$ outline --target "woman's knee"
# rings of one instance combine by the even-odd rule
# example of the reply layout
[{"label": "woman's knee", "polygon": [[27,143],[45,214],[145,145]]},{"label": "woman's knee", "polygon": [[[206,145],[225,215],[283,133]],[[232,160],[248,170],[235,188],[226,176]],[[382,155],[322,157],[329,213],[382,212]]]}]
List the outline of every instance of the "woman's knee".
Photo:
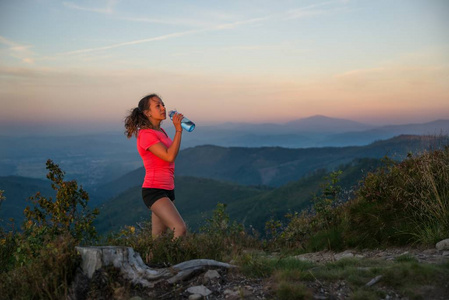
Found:
[{"label": "woman's knee", "polygon": [[187,231],[187,227],[186,227],[185,223],[181,223],[176,226],[175,225],[174,232],[176,236],[182,236],[186,235]]}]

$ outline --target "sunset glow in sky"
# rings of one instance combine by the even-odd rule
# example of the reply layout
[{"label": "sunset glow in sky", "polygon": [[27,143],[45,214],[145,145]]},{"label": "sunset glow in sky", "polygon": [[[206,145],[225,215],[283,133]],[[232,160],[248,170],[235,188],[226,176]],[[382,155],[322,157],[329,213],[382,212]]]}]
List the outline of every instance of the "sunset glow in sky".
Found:
[{"label": "sunset glow in sky", "polygon": [[408,0],[264,1],[153,1],[139,0],[105,1],[7,0],[0,2],[0,124],[3,128],[16,123],[38,126],[45,124],[73,125],[85,123],[102,128],[119,128],[128,110],[136,106],[142,96],[155,92],[161,95],[168,108],[176,108],[198,123],[210,124],[225,122],[285,122],[318,114],[376,124],[394,124],[449,119],[449,0]]}]

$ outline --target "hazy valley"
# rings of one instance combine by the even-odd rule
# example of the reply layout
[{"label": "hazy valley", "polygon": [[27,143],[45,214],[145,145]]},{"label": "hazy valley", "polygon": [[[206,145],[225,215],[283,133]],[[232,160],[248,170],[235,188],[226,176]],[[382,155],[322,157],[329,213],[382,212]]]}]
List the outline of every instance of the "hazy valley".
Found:
[{"label": "hazy valley", "polygon": [[[0,136],[0,176],[7,176],[11,175],[45,179],[45,162],[49,158],[59,164],[66,173],[68,178],[75,179],[84,186],[95,189],[100,185],[110,182],[140,167],[142,163],[135,148],[135,139],[127,140],[120,128],[114,132],[84,135],[50,136],[40,136],[35,134],[23,135]],[[321,116],[316,116],[282,124],[245,124],[227,123],[214,126],[204,126],[198,123],[194,132],[184,134],[182,145],[183,149],[204,145],[212,145],[226,147],[258,147],[307,148],[364,146],[379,140],[384,140],[403,134],[426,135],[437,135],[449,132],[449,120],[441,120],[420,124],[411,124],[377,127],[348,120],[338,119]],[[166,122],[165,127],[169,135],[173,134],[172,126]],[[190,170],[183,171],[180,166],[178,174],[191,176]],[[177,165],[183,166],[183,160],[181,155]],[[385,152],[381,155],[395,155],[391,152]],[[196,148],[195,151],[203,151],[207,148]],[[298,172],[307,172],[311,170],[300,170]],[[271,172],[265,172],[269,178]]]}]

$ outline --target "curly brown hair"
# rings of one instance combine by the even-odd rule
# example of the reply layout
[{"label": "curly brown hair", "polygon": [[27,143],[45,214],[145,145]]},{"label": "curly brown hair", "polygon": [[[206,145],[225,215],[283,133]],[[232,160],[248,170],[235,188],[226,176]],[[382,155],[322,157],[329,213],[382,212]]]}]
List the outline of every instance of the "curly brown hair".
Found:
[{"label": "curly brown hair", "polygon": [[130,139],[133,135],[137,137],[138,130],[142,128],[152,128],[152,125],[144,113],[144,111],[148,110],[150,106],[150,100],[154,97],[161,98],[156,94],[149,94],[140,100],[137,107],[133,109],[131,109],[129,114],[124,121],[125,125],[125,130],[124,134]]}]

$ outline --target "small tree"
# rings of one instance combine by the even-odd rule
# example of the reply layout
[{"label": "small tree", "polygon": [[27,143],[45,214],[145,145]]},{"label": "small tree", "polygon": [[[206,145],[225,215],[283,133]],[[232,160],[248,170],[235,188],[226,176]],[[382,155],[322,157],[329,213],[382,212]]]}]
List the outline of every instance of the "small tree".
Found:
[{"label": "small tree", "polygon": [[316,217],[315,220],[317,224],[316,225],[325,229],[329,229],[335,225],[336,219],[334,208],[338,205],[338,200],[342,190],[341,186],[339,185],[340,177],[343,171],[339,170],[330,173],[329,177],[324,178],[329,181],[322,186],[322,195],[313,197],[315,202],[313,207],[316,213]]},{"label": "small tree", "polygon": [[84,242],[93,240],[97,238],[97,234],[93,224],[94,219],[99,213],[98,209],[90,211],[87,205],[89,198],[88,194],[75,180],[69,181],[64,181],[64,177],[65,173],[51,160],[47,160],[46,167],[49,171],[46,177],[52,181],[51,187],[56,191],[56,195],[55,199],[43,197],[39,192],[34,196],[29,199],[34,203],[34,208],[27,207],[24,211],[26,219],[24,225],[25,231],[43,232],[48,233],[52,236],[56,236],[68,232],[79,242]]}]

